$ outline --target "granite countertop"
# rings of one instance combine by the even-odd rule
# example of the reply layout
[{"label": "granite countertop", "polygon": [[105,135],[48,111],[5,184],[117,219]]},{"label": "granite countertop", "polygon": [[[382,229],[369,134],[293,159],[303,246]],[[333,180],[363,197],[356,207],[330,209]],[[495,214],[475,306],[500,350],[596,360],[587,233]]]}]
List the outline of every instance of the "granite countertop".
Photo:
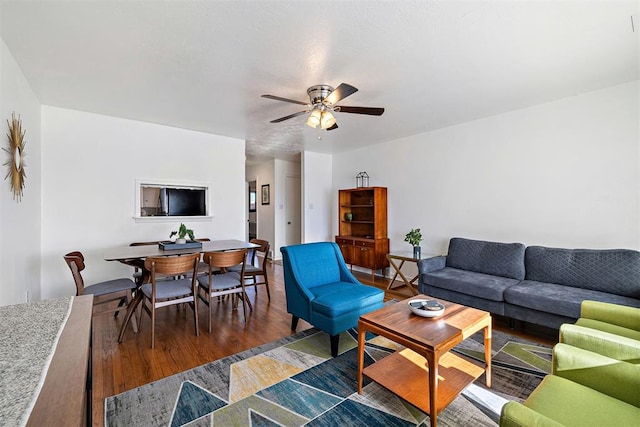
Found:
[{"label": "granite countertop", "polygon": [[40,391],[59,338],[71,310],[73,297],[66,297],[55,299],[0,307],[0,425],[25,425]]}]

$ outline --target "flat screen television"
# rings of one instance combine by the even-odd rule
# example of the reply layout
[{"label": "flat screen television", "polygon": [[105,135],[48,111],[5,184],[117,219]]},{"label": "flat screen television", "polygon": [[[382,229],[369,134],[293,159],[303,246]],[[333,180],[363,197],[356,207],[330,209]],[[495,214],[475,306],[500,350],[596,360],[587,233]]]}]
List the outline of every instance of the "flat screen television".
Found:
[{"label": "flat screen television", "polygon": [[167,207],[169,216],[206,216],[206,205],[205,201],[206,193],[206,189],[189,189],[167,188]]}]

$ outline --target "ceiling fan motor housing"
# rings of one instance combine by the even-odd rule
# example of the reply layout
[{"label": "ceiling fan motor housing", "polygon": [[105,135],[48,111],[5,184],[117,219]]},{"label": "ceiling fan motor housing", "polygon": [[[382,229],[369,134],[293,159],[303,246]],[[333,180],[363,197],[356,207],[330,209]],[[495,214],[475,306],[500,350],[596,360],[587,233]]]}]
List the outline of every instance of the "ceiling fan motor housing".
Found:
[{"label": "ceiling fan motor housing", "polygon": [[323,103],[324,99],[330,95],[334,90],[334,88],[328,85],[315,85],[308,88],[307,92],[309,96],[311,105],[315,105]]}]

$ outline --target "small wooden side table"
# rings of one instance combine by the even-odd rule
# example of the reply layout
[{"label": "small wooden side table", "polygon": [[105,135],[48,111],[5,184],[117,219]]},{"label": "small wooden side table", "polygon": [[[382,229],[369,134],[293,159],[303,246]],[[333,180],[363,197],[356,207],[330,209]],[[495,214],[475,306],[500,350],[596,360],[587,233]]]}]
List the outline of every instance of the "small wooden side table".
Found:
[{"label": "small wooden side table", "polygon": [[[407,304],[413,297],[361,316],[358,323],[358,394],[362,393],[363,375],[365,375],[428,414],[431,427],[436,427],[437,415],[453,401],[466,386],[485,373],[486,386],[491,387],[491,317],[489,313],[477,309],[438,299],[445,307],[445,313],[439,318],[423,318],[412,313]],[[367,332],[383,336],[406,347],[364,368],[365,337]],[[450,352],[454,346],[481,330],[484,330],[485,367],[482,367]],[[433,299],[424,294],[417,298]]]},{"label": "small wooden side table", "polygon": [[[419,277],[419,272],[410,281],[401,270],[405,263],[406,262],[415,263],[416,267],[419,260],[438,256],[438,254],[428,253],[423,253],[419,258],[415,258],[412,251],[408,251],[406,252],[395,252],[387,254],[387,258],[389,261],[390,266],[394,271],[393,277],[387,286],[387,290],[392,290],[403,286],[407,286],[415,296],[418,294],[418,286],[416,282]],[[401,277],[403,284],[398,286],[393,287],[397,276]]]}]

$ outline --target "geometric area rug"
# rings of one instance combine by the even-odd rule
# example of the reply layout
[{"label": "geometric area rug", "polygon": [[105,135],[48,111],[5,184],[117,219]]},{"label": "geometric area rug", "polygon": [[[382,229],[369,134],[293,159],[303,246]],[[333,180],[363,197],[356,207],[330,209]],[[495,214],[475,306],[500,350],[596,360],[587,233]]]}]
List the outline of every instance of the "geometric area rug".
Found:
[{"label": "geometric area rug", "polygon": [[[365,377],[362,395],[357,393],[357,332],[354,328],[341,334],[339,356],[331,358],[328,334],[312,328],[282,339],[188,370],[105,399],[105,426],[403,426],[425,426],[429,424],[429,416],[381,386]],[[438,417],[438,426],[496,426],[501,405],[508,400],[524,400],[551,369],[551,348],[494,330],[492,334],[492,388],[485,387],[484,375],[466,388]],[[369,365],[399,349],[399,345],[379,336],[369,335],[366,342],[365,365]],[[482,331],[459,344],[453,351],[466,357],[480,361],[484,360],[483,337]]]}]

